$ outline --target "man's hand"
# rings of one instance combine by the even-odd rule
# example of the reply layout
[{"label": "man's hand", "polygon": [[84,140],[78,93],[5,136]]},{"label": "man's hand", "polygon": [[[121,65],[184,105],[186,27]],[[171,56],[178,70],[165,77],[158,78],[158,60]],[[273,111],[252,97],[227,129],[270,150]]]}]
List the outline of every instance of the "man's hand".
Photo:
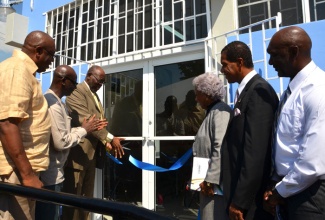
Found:
[{"label": "man's hand", "polygon": [[114,137],[110,144],[111,144],[114,156],[117,158],[117,157],[122,158],[123,154],[124,156],[124,151],[122,145],[119,143],[124,140],[123,138],[115,137]]},{"label": "man's hand", "polygon": [[263,199],[263,209],[273,215],[275,215],[275,208],[276,206],[271,204],[269,201],[271,194],[272,196],[272,192],[269,188],[269,190],[267,190],[264,192]]},{"label": "man's hand", "polygon": [[243,210],[238,207],[232,203],[231,203],[229,207],[229,216],[230,220],[244,220],[244,214]]},{"label": "man's hand", "polygon": [[37,176],[33,173],[29,175],[24,177],[23,179],[22,177],[22,185],[32,187],[38,188],[42,188],[43,187],[43,183],[40,180],[38,176]]},{"label": "man's hand", "polygon": [[107,126],[108,122],[107,123],[106,119],[100,120],[95,118],[96,115],[95,114],[87,120],[85,117],[82,124],[82,127],[88,132],[86,133],[90,133],[94,131],[100,130]]},{"label": "man's hand", "polygon": [[202,181],[204,182],[200,183],[201,193],[205,195],[210,197],[214,196],[214,184],[209,183],[209,185],[206,181]]},{"label": "man's hand", "polygon": [[275,188],[271,189],[273,190],[267,190],[264,194],[264,198],[263,207],[265,210],[273,215],[275,215],[275,210],[277,205],[284,205],[285,203],[284,198],[279,194]]},{"label": "man's hand", "polygon": [[9,156],[12,160],[15,165],[17,171],[16,174],[21,177],[21,185],[28,186],[38,188],[42,188],[43,184],[35,174],[29,161],[26,154],[21,137],[19,129],[19,124],[21,120],[18,118],[9,118],[4,120],[0,120],[0,140],[2,144],[3,149]]}]

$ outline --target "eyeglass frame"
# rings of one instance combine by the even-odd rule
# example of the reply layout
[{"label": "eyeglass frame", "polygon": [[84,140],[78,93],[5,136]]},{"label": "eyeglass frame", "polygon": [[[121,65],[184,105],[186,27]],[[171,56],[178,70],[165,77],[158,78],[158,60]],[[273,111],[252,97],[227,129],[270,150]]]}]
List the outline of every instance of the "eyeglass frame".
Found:
[{"label": "eyeglass frame", "polygon": [[41,48],[44,49],[47,53],[49,55],[54,59],[57,55],[54,53],[55,54],[51,54],[48,50],[43,47]]},{"label": "eyeglass frame", "polygon": [[78,85],[78,82],[73,80],[70,78],[66,76],[63,76],[62,79],[67,79],[71,82],[76,86]]},{"label": "eyeglass frame", "polygon": [[93,74],[90,75],[95,77],[93,78],[95,78],[97,83],[101,84],[105,84],[107,82],[105,81],[102,82]]}]

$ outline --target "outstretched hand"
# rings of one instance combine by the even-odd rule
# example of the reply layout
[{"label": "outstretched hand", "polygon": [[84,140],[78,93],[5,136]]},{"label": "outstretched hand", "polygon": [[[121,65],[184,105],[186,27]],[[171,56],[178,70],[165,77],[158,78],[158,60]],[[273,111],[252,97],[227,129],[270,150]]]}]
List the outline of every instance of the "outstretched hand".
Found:
[{"label": "outstretched hand", "polygon": [[100,120],[95,118],[96,116],[95,114],[88,119],[84,118],[82,125],[82,127],[88,132],[86,133],[91,133],[91,132],[100,130],[107,126],[108,122],[104,119]]},{"label": "outstretched hand", "polygon": [[[117,158],[117,157],[122,158],[123,154],[124,156],[124,151],[122,146],[120,142],[124,140],[124,138],[114,137],[110,144],[112,148],[113,152],[112,154]],[[107,148],[107,145],[106,146]]]}]

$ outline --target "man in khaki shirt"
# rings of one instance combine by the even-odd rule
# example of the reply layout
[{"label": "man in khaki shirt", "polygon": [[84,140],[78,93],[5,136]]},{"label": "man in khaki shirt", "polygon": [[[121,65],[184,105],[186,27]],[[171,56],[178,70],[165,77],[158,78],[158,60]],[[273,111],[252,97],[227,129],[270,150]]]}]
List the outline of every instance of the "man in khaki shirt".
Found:
[{"label": "man in khaki shirt", "polygon": [[[0,181],[38,188],[42,188],[43,184],[39,179],[39,172],[47,169],[49,163],[48,152],[48,146],[50,135],[50,118],[47,111],[48,105],[42,93],[40,85],[35,76],[36,72],[44,72],[54,60],[55,48],[54,40],[46,33],[39,31],[32,31],[26,38],[21,51],[15,50],[12,56],[0,64],[0,152]],[[27,198],[0,193],[0,219],[34,219],[35,201]]]}]

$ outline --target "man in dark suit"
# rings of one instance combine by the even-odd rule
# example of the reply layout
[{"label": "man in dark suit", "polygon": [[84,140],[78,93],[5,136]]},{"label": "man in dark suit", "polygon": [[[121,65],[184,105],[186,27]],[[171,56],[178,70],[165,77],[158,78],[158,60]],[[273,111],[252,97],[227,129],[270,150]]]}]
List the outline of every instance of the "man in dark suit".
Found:
[{"label": "man in dark suit", "polygon": [[255,219],[260,220],[273,219],[272,215],[264,211],[262,206],[263,202],[263,194],[270,174],[271,162],[271,139],[274,116],[278,103],[278,98],[274,90],[254,69],[251,52],[247,45],[239,41],[234,41],[224,47],[221,53],[221,61],[222,67],[221,71],[225,76],[229,83],[238,83],[239,85],[236,93],[234,109],[234,116],[230,122],[222,147],[222,171],[221,175],[223,186],[224,194],[226,201],[230,219],[245,220]]},{"label": "man in dark suit", "polygon": [[[123,139],[115,137],[105,129],[101,130],[92,132],[93,133],[87,135],[78,145],[71,149],[67,161],[65,172],[65,181],[63,187],[63,192],[71,193],[84,196],[92,197],[94,190],[95,171],[96,163],[98,166],[98,161],[105,157],[105,147],[109,149],[115,157],[121,157],[125,154],[120,143]],[[68,110],[72,119],[72,127],[76,127],[80,126],[85,118],[89,118],[95,114],[97,119],[98,118],[104,119],[104,111],[102,106],[96,93],[105,82],[105,72],[101,67],[93,65],[88,71],[84,82],[79,84],[69,97],[67,97],[66,102]],[[71,220],[85,220],[90,219],[89,212],[79,209],[74,210],[64,206],[63,213],[63,218]]]}]

